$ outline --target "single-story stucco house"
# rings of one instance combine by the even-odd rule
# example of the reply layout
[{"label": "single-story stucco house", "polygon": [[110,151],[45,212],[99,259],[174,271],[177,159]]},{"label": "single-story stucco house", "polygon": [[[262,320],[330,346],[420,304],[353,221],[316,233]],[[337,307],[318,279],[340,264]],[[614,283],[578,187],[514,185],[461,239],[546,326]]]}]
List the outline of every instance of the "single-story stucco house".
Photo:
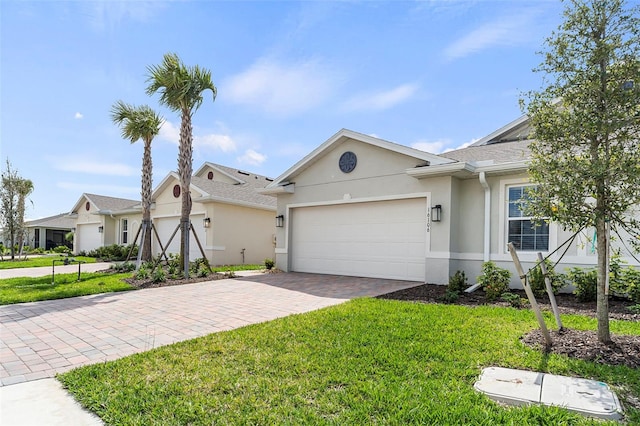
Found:
[{"label": "single-story stucco house", "polygon": [[69,217],[67,212],[52,216],[28,221],[25,222],[26,238],[24,243],[32,248],[40,248],[49,250],[58,246],[64,246],[71,247],[70,243],[66,241],[66,235],[75,228],[75,219]]},{"label": "single-story stucco house", "polygon": [[[267,177],[220,165],[206,162],[192,176],[191,189],[192,207],[191,222],[209,262],[216,265],[250,263],[260,264],[267,258],[274,258],[274,244],[276,200],[273,196],[259,194],[255,189],[264,187],[273,180]],[[140,201],[83,193],[70,214],[76,219],[76,234],[74,252],[88,251],[104,245],[133,243],[142,220]],[[167,249],[167,253],[180,253],[180,231],[178,230],[169,244],[170,238],[179,224],[182,201],[178,174],[170,172],[153,191],[151,213],[152,221],[160,239],[153,236],[152,252],[155,256],[161,253],[160,243]],[[190,259],[194,260],[203,256],[191,232],[190,237]]]},{"label": "single-story stucco house", "polygon": [[[281,270],[395,279],[444,284],[458,270],[464,270],[472,282],[480,273],[482,262],[490,260],[512,271],[512,286],[519,287],[520,283],[507,248],[507,242],[513,242],[526,269],[534,265],[538,251],[547,255],[573,235],[556,224],[533,227],[530,218],[524,217],[518,206],[524,187],[530,184],[527,171],[529,123],[527,117],[522,117],[467,147],[436,155],[348,130],[341,130],[265,187],[260,193],[277,196],[277,214],[281,220],[276,232],[276,264]],[[596,255],[591,249],[593,230],[587,230],[572,244],[559,267],[595,265]]]}]

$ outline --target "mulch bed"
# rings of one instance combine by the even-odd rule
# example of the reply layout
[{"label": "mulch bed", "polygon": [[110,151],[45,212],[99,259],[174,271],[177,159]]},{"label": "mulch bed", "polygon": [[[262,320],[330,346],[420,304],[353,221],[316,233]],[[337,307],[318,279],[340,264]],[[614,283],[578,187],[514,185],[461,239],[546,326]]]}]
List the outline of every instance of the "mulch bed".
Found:
[{"label": "mulch bed", "polygon": [[[595,331],[584,331],[565,329],[560,332],[556,331],[551,332],[553,344],[548,352],[565,355],[574,358],[610,365],[623,365],[633,368],[640,368],[640,336],[618,335],[612,335],[612,343],[606,345],[599,342]],[[379,298],[407,301],[421,303],[442,303],[447,287],[443,285],[425,284],[379,296]],[[561,314],[574,314],[583,315],[595,318],[596,308],[596,302],[588,303],[578,302],[575,296],[571,294],[560,294],[555,298]],[[634,314],[627,308],[634,304],[627,300],[612,298],[609,302],[610,319],[633,321],[640,321],[640,314]],[[488,303],[482,290],[477,290],[472,293],[462,293],[455,304],[471,306],[489,305],[509,307],[509,302],[499,301]],[[544,350],[544,339],[540,330],[536,329],[520,338],[522,342],[529,347]],[[547,297],[537,299],[540,309],[551,311],[551,306]],[[524,291],[513,290],[521,297],[526,298]]]}]

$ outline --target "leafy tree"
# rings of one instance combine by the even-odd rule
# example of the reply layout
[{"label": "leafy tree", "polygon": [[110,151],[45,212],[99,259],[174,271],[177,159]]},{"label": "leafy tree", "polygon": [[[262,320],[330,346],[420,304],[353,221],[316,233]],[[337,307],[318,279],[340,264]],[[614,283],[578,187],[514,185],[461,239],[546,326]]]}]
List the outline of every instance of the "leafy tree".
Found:
[{"label": "leafy tree", "polygon": [[530,145],[532,156],[529,170],[532,181],[538,184],[536,190],[531,192],[530,210],[534,216],[558,222],[568,229],[577,230],[584,227],[595,227],[597,238],[597,304],[598,338],[603,343],[610,342],[608,302],[605,286],[607,271],[607,226],[625,229],[638,239],[639,223],[634,212],[640,202],[640,77],[640,30],[639,7],[627,8],[624,0],[571,0],[565,8],[564,21],[545,43],[542,63],[535,71],[544,73],[546,88],[528,93],[528,104],[525,109],[531,120],[534,140]]},{"label": "leafy tree", "polygon": [[180,227],[181,225],[181,250],[182,266],[185,278],[189,277],[189,232],[191,207],[190,188],[192,169],[193,138],[192,131],[192,115],[202,104],[204,91],[211,90],[215,101],[217,90],[212,80],[211,72],[198,66],[187,67],[175,53],[164,54],[163,64],[147,67],[149,72],[147,94],[152,95],[160,91],[160,103],[181,114],[181,121],[178,164],[178,173],[180,181],[182,201]]},{"label": "leafy tree", "polygon": [[24,224],[24,219],[26,207],[26,198],[34,191],[33,181],[26,179],[18,179],[16,182],[16,190],[18,198],[17,209],[17,217],[18,221],[17,232],[17,245],[19,249],[20,255],[24,246],[24,235],[25,231]]},{"label": "leafy tree", "polygon": [[0,206],[1,204],[0,216],[2,220],[3,231],[10,245],[10,251],[11,259],[15,260],[15,250],[16,244],[23,246],[24,218],[26,197],[33,191],[33,183],[29,180],[24,179],[19,176],[17,171],[11,167],[9,160],[6,161],[6,169],[2,172],[1,177],[2,185],[0,189]]},{"label": "leafy tree", "polygon": [[128,139],[133,143],[141,139],[144,143],[144,148],[142,164],[141,187],[142,209],[142,228],[144,239],[141,244],[142,248],[141,257],[143,262],[147,262],[152,259],[151,246],[151,220],[152,186],[152,169],[151,144],[154,137],[159,134],[164,119],[148,106],[134,106],[118,100],[113,106],[111,112],[112,121],[121,127],[121,134],[124,139]]}]

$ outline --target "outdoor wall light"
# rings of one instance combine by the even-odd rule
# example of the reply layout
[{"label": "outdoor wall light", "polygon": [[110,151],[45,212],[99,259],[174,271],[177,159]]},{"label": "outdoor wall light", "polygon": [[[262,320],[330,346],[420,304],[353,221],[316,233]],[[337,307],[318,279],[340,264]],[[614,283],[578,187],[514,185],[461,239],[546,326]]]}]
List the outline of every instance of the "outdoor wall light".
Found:
[{"label": "outdoor wall light", "polygon": [[439,204],[431,208],[432,223],[433,222],[440,222],[441,220],[442,210],[442,206]]},{"label": "outdoor wall light", "polygon": [[284,226],[284,217],[283,215],[279,215],[275,217],[276,223],[276,227],[280,228]]},{"label": "outdoor wall light", "polygon": [[104,231],[104,226],[100,226],[99,225],[98,230],[99,233],[103,233]]},{"label": "outdoor wall light", "polygon": [[207,217],[203,219],[203,224],[204,228],[209,228],[211,223],[211,219],[208,217]]}]

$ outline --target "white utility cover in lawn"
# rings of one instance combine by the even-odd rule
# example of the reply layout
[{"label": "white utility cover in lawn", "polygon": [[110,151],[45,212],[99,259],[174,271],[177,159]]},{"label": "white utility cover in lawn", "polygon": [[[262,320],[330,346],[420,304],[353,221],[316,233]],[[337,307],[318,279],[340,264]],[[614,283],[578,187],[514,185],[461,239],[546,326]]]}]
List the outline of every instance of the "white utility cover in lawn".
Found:
[{"label": "white utility cover in lawn", "polygon": [[559,406],[584,415],[609,420],[617,420],[622,418],[622,407],[616,395],[605,383],[593,380],[575,378],[535,372],[497,367],[484,368],[474,387],[494,400],[511,405],[522,405],[534,403]]},{"label": "white utility cover in lawn", "polygon": [[427,202],[425,197],[408,199],[302,207],[292,209],[291,241],[292,271],[315,273],[418,281],[425,282],[426,230]]}]

